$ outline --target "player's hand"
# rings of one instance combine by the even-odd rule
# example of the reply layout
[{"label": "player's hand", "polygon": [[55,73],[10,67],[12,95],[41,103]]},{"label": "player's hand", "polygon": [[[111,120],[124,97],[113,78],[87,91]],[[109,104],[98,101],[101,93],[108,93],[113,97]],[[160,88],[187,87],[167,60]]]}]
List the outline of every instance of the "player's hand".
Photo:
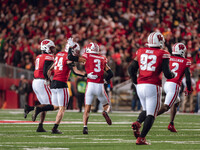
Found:
[{"label": "player's hand", "polygon": [[49,80],[45,80],[45,85],[49,86],[50,85],[50,81]]},{"label": "player's hand", "polygon": [[69,47],[73,47],[75,44],[73,40],[73,38],[69,38],[68,41]]},{"label": "player's hand", "polygon": [[108,84],[108,83],[104,78],[104,84]]},{"label": "player's hand", "polygon": [[190,92],[187,88],[186,88],[185,92],[184,90],[185,96],[191,95],[193,91],[193,90],[192,88]]},{"label": "player's hand", "polygon": [[176,77],[176,73],[174,71],[170,71],[172,72],[172,78],[175,78]]},{"label": "player's hand", "polygon": [[92,72],[88,74],[87,73],[87,78],[92,79],[97,79],[99,77],[97,75],[93,75],[93,72]]}]

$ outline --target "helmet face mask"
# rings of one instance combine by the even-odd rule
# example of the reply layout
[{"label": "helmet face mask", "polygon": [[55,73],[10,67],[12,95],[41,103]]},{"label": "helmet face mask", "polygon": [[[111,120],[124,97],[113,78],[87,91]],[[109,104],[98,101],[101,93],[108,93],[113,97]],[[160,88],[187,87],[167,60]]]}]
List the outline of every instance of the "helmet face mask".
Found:
[{"label": "helmet face mask", "polygon": [[151,33],[148,37],[147,41],[148,41],[147,45],[150,47],[158,47],[163,48],[164,47],[164,43],[165,41],[164,36],[159,32],[155,32]]},{"label": "helmet face mask", "polygon": [[88,53],[99,54],[99,48],[98,44],[92,42],[88,44],[85,48],[85,52]]},{"label": "helmet face mask", "polygon": [[186,47],[183,43],[177,43],[173,45],[172,50],[172,54],[175,55],[179,55],[183,57],[185,57]]},{"label": "helmet face mask", "polygon": [[[41,51],[43,51],[49,54],[51,54],[53,51],[55,47],[55,46],[54,42],[48,39],[46,39],[42,41],[41,44]],[[52,47],[53,47],[53,48],[52,49]]]}]

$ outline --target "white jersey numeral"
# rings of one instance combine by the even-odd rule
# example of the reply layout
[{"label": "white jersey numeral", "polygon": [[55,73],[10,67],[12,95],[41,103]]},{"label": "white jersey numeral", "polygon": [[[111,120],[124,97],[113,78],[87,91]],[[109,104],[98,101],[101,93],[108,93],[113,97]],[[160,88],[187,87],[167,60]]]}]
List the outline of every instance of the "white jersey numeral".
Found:
[{"label": "white jersey numeral", "polygon": [[60,57],[59,60],[57,56],[55,59],[55,65],[54,70],[57,70],[58,67],[59,70],[63,70],[63,57]]},{"label": "white jersey numeral", "polygon": [[175,73],[175,77],[176,77],[178,73],[176,72],[179,68],[179,64],[174,62],[173,64],[172,62],[172,66],[175,67],[170,71],[173,71]]},{"label": "white jersey numeral", "polygon": [[39,63],[40,59],[38,57],[35,62],[35,70],[38,70],[39,68]]},{"label": "white jersey numeral", "polygon": [[[141,70],[154,71],[155,71],[156,67],[152,66],[156,63],[157,57],[158,56],[152,55],[142,54],[140,58],[140,61],[141,65],[140,66]],[[149,58],[151,61],[148,63]]]},{"label": "white jersey numeral", "polygon": [[100,72],[101,71],[101,67],[100,64],[101,66],[101,61],[98,59],[94,59],[95,66],[94,71],[96,72]]}]

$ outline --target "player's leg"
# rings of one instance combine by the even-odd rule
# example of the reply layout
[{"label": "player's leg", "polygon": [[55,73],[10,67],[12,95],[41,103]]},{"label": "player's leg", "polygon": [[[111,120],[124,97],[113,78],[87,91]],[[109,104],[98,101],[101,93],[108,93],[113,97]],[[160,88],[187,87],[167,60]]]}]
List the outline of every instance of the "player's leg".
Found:
[{"label": "player's leg", "polygon": [[45,111],[41,113],[40,116],[40,122],[36,131],[37,132],[46,132],[46,131],[43,127],[43,123],[45,119],[46,113],[46,111]]},{"label": "player's leg", "polygon": [[139,115],[136,121],[132,123],[132,125],[133,133],[136,138],[137,139],[140,135],[140,133],[141,123],[145,120],[146,116],[146,104],[144,92],[144,86],[146,85],[142,84],[138,84],[136,88],[137,92],[139,98],[143,109],[141,113]]},{"label": "player's leg", "polygon": [[170,82],[166,82],[164,86],[164,90],[166,94],[165,99],[164,105],[162,106],[157,115],[160,115],[167,111],[172,107],[176,100],[179,93],[179,85],[175,84],[177,83]]},{"label": "player's leg", "polygon": [[62,132],[58,130],[58,127],[64,115],[65,110],[67,105],[69,101],[69,93],[67,88],[59,88],[61,89],[56,89],[57,93],[57,98],[59,109],[57,114],[55,123],[53,128],[52,131],[53,134],[62,134]]},{"label": "player's leg", "polygon": [[[51,98],[52,96],[51,91],[49,86],[44,83],[42,86],[44,86],[43,91],[40,91],[41,95],[40,93],[41,100],[40,100],[42,105],[37,106],[39,107],[46,107],[44,106],[52,104]],[[40,115],[40,122],[36,131],[39,132],[46,132],[43,127],[43,123],[45,119],[47,111],[42,111]],[[52,110],[52,106],[50,106],[50,110]],[[48,106],[47,107],[48,109]]]},{"label": "player's leg", "polygon": [[87,125],[89,117],[90,109],[91,111],[91,106],[94,96],[93,92],[96,87],[94,87],[94,83],[93,85],[90,81],[87,85],[85,95],[85,107],[83,115],[83,134],[88,134],[88,130]]},{"label": "player's leg", "polygon": [[89,105],[85,104],[85,107],[83,115],[83,126],[84,124],[83,129],[83,134],[88,134],[88,130],[87,125],[89,117],[89,114],[91,109],[91,105]]},{"label": "player's leg", "polygon": [[171,108],[170,120],[171,120],[168,126],[168,130],[170,130],[172,132],[177,132],[177,130],[175,128],[174,124],[174,120],[177,110],[177,108],[179,104],[177,103],[178,104],[174,104]]},{"label": "player's leg", "polygon": [[[147,84],[144,89],[145,90],[146,100],[146,113],[147,115],[144,121],[143,129],[142,130],[140,135],[137,139],[136,144],[139,145],[149,145],[149,143],[147,143],[145,138],[148,133],[150,130],[153,124],[158,111],[160,107],[161,99],[161,87],[155,85]],[[150,89],[152,90],[149,90]]]},{"label": "player's leg", "polygon": [[97,84],[96,86],[95,93],[97,96],[98,100],[102,103],[103,107],[103,111],[102,114],[106,121],[109,126],[110,124],[111,126],[112,122],[108,114],[110,111],[110,107],[111,109],[110,105],[110,101],[105,90],[104,85],[105,84]]},{"label": "player's leg", "polygon": [[[39,88],[41,88],[41,83],[34,79],[32,83],[32,88],[34,92],[35,93],[38,100],[41,99],[40,96],[39,92],[38,91]],[[27,118],[27,116],[29,112],[34,110],[34,106],[25,105],[24,110],[24,118]]]},{"label": "player's leg", "polygon": [[178,105],[179,107],[180,100],[179,96],[178,96],[176,101],[174,105],[172,106],[170,112],[171,110],[170,117],[170,122],[168,126],[168,130],[170,130],[172,132],[177,132],[177,130],[176,130],[174,125],[174,121],[177,111]]},{"label": "player's leg", "polygon": [[[52,105],[52,92],[49,87],[50,86],[45,85],[45,83],[42,84],[43,88],[40,88],[40,91],[36,90],[39,92],[37,92],[37,96],[39,101],[42,105],[39,105],[34,108],[34,111],[32,117],[32,121],[35,121],[37,116],[40,112],[49,111],[56,110],[59,108],[57,107]],[[42,115],[41,117],[45,117],[44,118],[41,118],[42,120],[46,117],[44,116],[46,115]]]}]

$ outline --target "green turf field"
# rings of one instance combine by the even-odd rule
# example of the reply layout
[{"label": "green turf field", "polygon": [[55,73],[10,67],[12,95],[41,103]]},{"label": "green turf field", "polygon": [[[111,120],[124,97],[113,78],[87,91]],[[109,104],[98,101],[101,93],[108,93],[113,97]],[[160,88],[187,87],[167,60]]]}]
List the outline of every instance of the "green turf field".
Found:
[{"label": "green turf field", "polygon": [[[133,136],[131,127],[131,123],[136,120],[138,113],[128,112],[113,112],[110,116],[113,122],[113,125],[109,126],[106,124],[104,119],[100,113],[91,113],[89,120],[89,126],[88,124],[89,134],[84,136],[82,133],[83,124],[82,126],[82,113],[74,112],[66,112],[62,122],[59,128],[63,133],[62,135],[52,135],[50,131],[53,126],[53,122],[49,122],[44,124],[44,128],[49,131],[46,133],[36,133],[37,123],[27,122],[23,122],[26,121],[31,121],[31,114],[28,115],[27,119],[23,119],[23,110],[0,110],[0,150],[6,150],[11,149],[15,150],[19,149],[28,150],[63,150],[67,149],[74,150],[120,150],[147,149],[152,150],[159,149],[157,150],[166,149],[170,150],[185,149],[200,149],[200,115],[182,114],[177,114],[175,125],[179,133],[172,133],[167,130],[167,128],[169,121],[169,114],[162,115],[156,119],[152,128],[147,137],[147,141],[153,145],[147,146],[139,146],[135,144],[136,140]],[[49,112],[47,115],[46,121],[54,121],[57,112]],[[18,121],[24,121],[19,124],[20,123],[2,123],[2,120]],[[38,116],[37,121],[40,120]]]}]

